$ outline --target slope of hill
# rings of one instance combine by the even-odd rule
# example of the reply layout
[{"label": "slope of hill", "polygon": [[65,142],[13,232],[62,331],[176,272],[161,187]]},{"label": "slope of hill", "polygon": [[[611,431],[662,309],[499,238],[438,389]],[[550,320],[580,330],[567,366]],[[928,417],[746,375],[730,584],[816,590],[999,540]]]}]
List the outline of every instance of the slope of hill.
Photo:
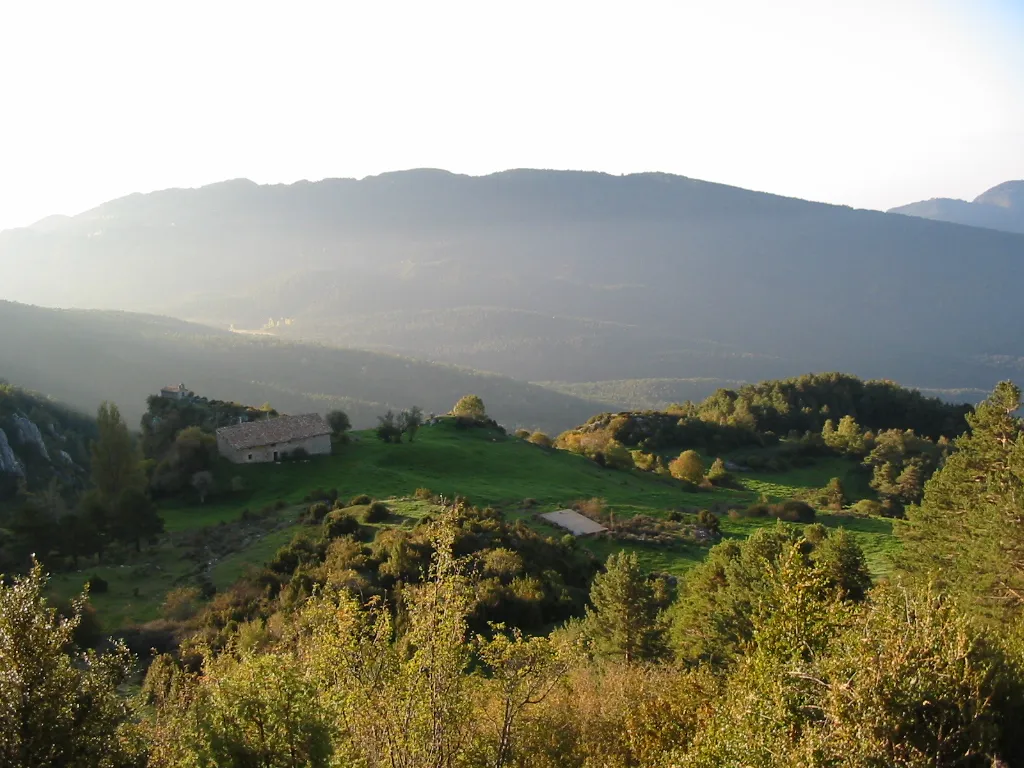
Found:
[{"label": "slope of hill", "polygon": [[841,368],[866,377],[888,377],[921,387],[986,389],[1024,358],[1024,340],[1015,332],[1024,318],[1014,279],[1024,258],[1024,236],[796,200],[663,174],[612,176],[595,173],[520,170],[473,178],[422,169],[367,178],[263,187],[244,180],[126,197],[70,219],[49,219],[44,226],[0,233],[0,280],[7,298],[51,305],[158,311],[198,321],[452,362],[530,380],[586,382],[637,378],[716,378],[753,380]]},{"label": "slope of hill", "polygon": [[239,334],[162,317],[119,312],[48,309],[0,301],[0,327],[12,330],[0,336],[0,368],[13,382],[49,393],[72,406],[92,412],[102,400],[116,401],[130,424],[137,424],[144,410],[146,397],[168,383],[185,382],[189,388],[205,396],[252,404],[268,402],[284,413],[346,409],[356,426],[369,426],[384,410],[419,405],[427,412],[445,413],[461,395],[473,392],[482,397],[492,416],[510,427],[519,425],[557,431],[585,419],[602,408],[597,404],[501,376],[376,353],[289,342],[264,337]]},{"label": "slope of hill", "polygon": [[1014,233],[1024,233],[1024,180],[1005,182],[988,190],[970,202],[956,199],[938,198],[893,208],[888,212],[966,225],[1001,230]]}]

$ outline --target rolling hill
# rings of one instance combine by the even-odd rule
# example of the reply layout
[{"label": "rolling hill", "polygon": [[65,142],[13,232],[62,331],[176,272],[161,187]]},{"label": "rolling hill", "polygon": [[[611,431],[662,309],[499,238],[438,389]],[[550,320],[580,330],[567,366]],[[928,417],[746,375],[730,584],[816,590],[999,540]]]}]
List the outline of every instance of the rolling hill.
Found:
[{"label": "rolling hill", "polygon": [[1024,367],[1024,341],[1017,332],[1024,318],[1016,290],[1024,253],[1024,235],[819,204],[658,173],[615,176],[596,173],[518,170],[477,178],[423,169],[374,177],[264,186],[243,180],[120,198],[76,217],[46,219],[44,225],[0,233],[0,280],[6,298],[55,306],[97,307],[161,313],[210,324],[459,364],[531,381],[596,382],[629,379],[765,379],[815,370],[846,370],[864,377],[887,377],[918,388],[984,388]]},{"label": "rolling hill", "polygon": [[561,431],[602,409],[599,404],[501,376],[378,353],[293,343],[267,337],[246,335],[152,315],[84,310],[54,310],[0,301],[0,326],[10,330],[0,336],[0,371],[10,382],[45,392],[77,408],[91,412],[105,399],[116,402],[130,424],[137,424],[145,408],[146,397],[157,392],[161,386],[181,381],[201,395],[251,404],[268,402],[283,412],[326,411],[337,407],[347,411],[356,426],[367,427],[385,410],[420,405],[427,412],[446,413],[461,395],[472,392],[481,396],[491,415],[506,425]]},{"label": "rolling hill", "polygon": [[1024,234],[1024,180],[1004,182],[986,191],[970,202],[956,199],[938,198],[914,203],[891,209],[889,212],[941,221]]}]

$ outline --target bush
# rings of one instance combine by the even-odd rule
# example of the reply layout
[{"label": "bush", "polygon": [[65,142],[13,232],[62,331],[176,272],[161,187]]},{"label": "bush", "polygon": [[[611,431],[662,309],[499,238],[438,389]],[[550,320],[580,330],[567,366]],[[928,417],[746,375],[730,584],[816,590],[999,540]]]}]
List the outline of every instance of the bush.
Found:
[{"label": "bush", "polygon": [[813,523],[816,518],[816,512],[812,506],[803,501],[795,500],[789,500],[774,504],[770,504],[763,502],[752,504],[740,512],[739,516],[750,518],[766,517],[770,516],[789,522]]},{"label": "bush", "polygon": [[326,502],[320,501],[310,505],[303,517],[305,521],[314,524],[319,524],[326,516],[330,510]]},{"label": "bush", "polygon": [[554,444],[552,439],[546,434],[540,431],[536,431],[528,436],[528,441],[533,444],[545,448],[552,448]]},{"label": "bush", "polygon": [[186,621],[194,617],[198,611],[201,598],[200,590],[196,587],[179,587],[168,592],[161,608],[161,613],[164,618],[174,621]]},{"label": "bush", "polygon": [[433,493],[430,489],[423,487],[415,489],[417,490],[414,493],[414,497],[419,500],[429,501],[433,499]]},{"label": "bush", "polygon": [[669,469],[673,477],[687,482],[694,485],[699,484],[704,477],[704,467],[703,462],[697,452],[692,450],[685,450],[669,464]]},{"label": "bush", "polygon": [[739,512],[739,516],[749,518],[767,517],[771,514],[772,506],[766,504],[759,503],[751,505]]},{"label": "bush", "polygon": [[716,534],[720,532],[720,523],[719,519],[715,514],[708,510],[704,509],[699,511],[697,515],[697,526],[709,532]]},{"label": "bush", "polygon": [[364,494],[360,494],[353,497],[350,501],[348,506],[359,506],[368,505],[372,503],[372,498],[368,495]]},{"label": "bush", "polygon": [[339,510],[335,510],[327,515],[323,522],[324,534],[329,538],[336,538],[346,535],[353,535],[358,533],[360,528],[359,523],[353,515]]},{"label": "bush", "polygon": [[723,486],[728,484],[732,479],[730,473],[726,470],[724,461],[720,457],[715,459],[707,473],[706,477],[707,481],[716,486]]},{"label": "bush", "polygon": [[792,522],[811,523],[815,521],[816,517],[816,513],[814,508],[805,502],[797,500],[788,500],[773,506],[773,515],[782,520]]},{"label": "bush", "polygon": [[297,447],[289,454],[289,459],[293,461],[308,459],[310,454],[305,448],[301,447]]},{"label": "bush", "polygon": [[517,429],[514,433],[514,437],[525,440],[530,438],[531,434],[529,430],[523,429]]},{"label": "bush", "polygon": [[332,410],[326,415],[326,420],[335,436],[340,436],[351,428],[351,423],[347,414],[339,410]]},{"label": "bush", "polygon": [[485,407],[481,399],[475,395],[465,395],[456,403],[451,412],[451,415],[472,422],[480,422],[487,419]]},{"label": "bush", "polygon": [[364,523],[375,523],[382,522],[388,518],[390,514],[390,510],[383,502],[375,501],[369,505],[363,513],[362,519]]},{"label": "bush", "polygon": [[600,498],[591,498],[589,499],[579,499],[572,504],[572,508],[576,510],[581,514],[594,520],[599,521],[604,517],[607,510],[607,504],[605,500]]},{"label": "bush", "polygon": [[851,506],[849,510],[851,514],[863,516],[881,516],[884,511],[883,505],[877,501],[869,499],[862,499]]},{"label": "bush", "polygon": [[676,522],[682,522],[684,518],[683,513],[678,510],[673,510],[668,513],[667,518],[669,521]]},{"label": "bush", "polygon": [[275,511],[279,511],[284,509],[288,507],[288,503],[284,499],[280,499],[275,502],[273,507]]},{"label": "bush", "polygon": [[85,585],[91,594],[103,594],[109,592],[109,585],[107,581],[101,577],[95,574],[86,581]]}]

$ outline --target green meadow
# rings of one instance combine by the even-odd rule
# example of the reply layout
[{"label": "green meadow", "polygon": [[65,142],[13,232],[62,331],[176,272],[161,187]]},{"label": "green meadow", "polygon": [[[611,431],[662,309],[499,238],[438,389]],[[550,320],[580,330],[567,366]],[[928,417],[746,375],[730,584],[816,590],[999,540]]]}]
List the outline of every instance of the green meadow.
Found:
[{"label": "green meadow", "polygon": [[[182,547],[191,532],[221,533],[232,540],[229,552],[211,555],[202,565],[206,575],[219,590],[236,581],[248,567],[264,564],[301,529],[297,518],[306,505],[303,500],[315,489],[336,490],[342,500],[362,493],[388,502],[406,526],[427,511],[429,505],[412,498],[423,487],[442,497],[466,496],[474,505],[498,507],[511,519],[519,519],[555,537],[565,533],[537,518],[539,513],[562,508],[579,499],[602,498],[615,516],[649,515],[662,518],[674,510],[691,511],[707,507],[718,512],[724,537],[746,537],[759,527],[778,524],[771,518],[729,518],[726,508],[745,505],[765,495],[774,502],[823,485],[838,475],[852,496],[867,496],[868,488],[853,462],[837,458],[823,459],[813,465],[780,473],[747,473],[736,476],[736,487],[689,493],[675,480],[647,473],[609,470],[581,456],[537,446],[496,431],[457,428],[449,421],[422,428],[412,443],[383,444],[369,431],[352,433],[349,443],[337,446],[334,455],[281,464],[219,465],[215,476],[219,487],[241,489],[213,496],[206,504],[166,505],[161,509],[167,533],[154,545],[138,553],[120,552],[125,564],[102,566],[83,564],[79,572],[56,574],[51,585],[60,597],[71,597],[93,573],[108,581],[109,591],[91,597],[106,630],[157,619],[165,594],[176,586],[193,583],[197,573],[195,562],[184,557]],[[829,527],[845,527],[859,540],[876,575],[884,575],[897,548],[890,520],[820,513],[817,520]],[[704,557],[708,547],[689,544],[670,546],[629,543],[649,570],[681,574]],[[624,546],[611,539],[582,540],[582,544],[602,558]],[[281,507],[256,524],[243,522],[243,510],[254,512],[275,506]]]}]

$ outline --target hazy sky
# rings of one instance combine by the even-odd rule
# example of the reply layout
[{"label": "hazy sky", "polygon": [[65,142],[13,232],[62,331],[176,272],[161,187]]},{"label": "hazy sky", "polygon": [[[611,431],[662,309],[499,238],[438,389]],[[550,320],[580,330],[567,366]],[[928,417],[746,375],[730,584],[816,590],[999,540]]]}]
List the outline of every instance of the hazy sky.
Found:
[{"label": "hazy sky", "polygon": [[126,193],[245,177],[264,183],[371,174],[413,167],[438,167],[474,175],[514,167],[591,169],[617,173],[658,170],[817,200],[878,209],[933,196],[972,197],[998,182],[1024,175],[1024,0],[703,0],[590,2],[472,0],[290,2],[9,0],[0,3],[0,228],[27,224],[50,213],[75,213]]}]

